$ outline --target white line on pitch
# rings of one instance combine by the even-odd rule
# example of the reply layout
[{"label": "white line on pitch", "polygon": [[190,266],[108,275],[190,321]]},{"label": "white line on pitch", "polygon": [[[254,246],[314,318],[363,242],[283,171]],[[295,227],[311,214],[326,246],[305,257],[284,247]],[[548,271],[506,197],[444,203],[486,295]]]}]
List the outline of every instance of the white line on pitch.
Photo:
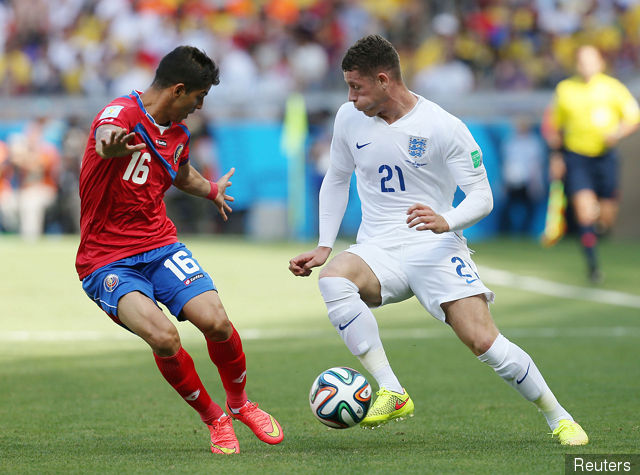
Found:
[{"label": "white line on pitch", "polygon": [[612,305],[635,308],[640,308],[640,296],[622,292],[588,287],[583,287],[559,283],[540,278],[520,275],[507,271],[480,266],[480,273],[484,283],[525,290],[530,292],[562,298],[566,298],[578,300],[583,300]]},{"label": "white line on pitch", "polygon": [[[0,333],[0,342],[58,342],[81,341],[89,342],[94,341],[140,341],[134,335],[124,332],[72,331],[9,331]],[[508,337],[555,338],[628,337],[635,338],[640,337],[640,327],[593,327],[571,328],[507,328],[503,331]],[[241,329],[242,340],[267,340],[287,338],[298,339],[334,338],[337,334],[331,330],[290,330],[268,329]],[[380,329],[382,338],[391,339],[438,339],[454,337],[453,332],[448,328],[435,328]],[[202,335],[185,331],[182,340],[200,340]]]}]

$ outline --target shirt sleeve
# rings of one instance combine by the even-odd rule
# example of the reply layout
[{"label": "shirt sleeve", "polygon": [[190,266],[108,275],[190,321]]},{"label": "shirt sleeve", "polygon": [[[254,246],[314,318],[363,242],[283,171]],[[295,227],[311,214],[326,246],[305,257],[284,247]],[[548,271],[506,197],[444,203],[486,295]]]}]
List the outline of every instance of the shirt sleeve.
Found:
[{"label": "shirt sleeve", "polygon": [[334,132],[330,152],[330,165],[322,183],[319,195],[319,246],[333,247],[348,203],[351,176],[355,168],[353,157],[347,145],[342,132],[344,128],[343,123],[343,115],[339,110],[334,125]]},{"label": "shirt sleeve", "polygon": [[640,123],[640,107],[637,101],[624,84],[618,82],[619,86],[619,90],[615,97],[618,97],[622,120],[627,123],[633,125]]},{"label": "shirt sleeve", "polygon": [[123,128],[128,132],[132,131],[135,124],[135,114],[137,107],[133,104],[130,106],[121,102],[115,103],[113,102],[108,105],[100,112],[95,121],[94,131],[94,135],[98,128],[103,125],[114,125]]},{"label": "shirt sleeve", "polygon": [[493,207],[493,197],[482,158],[482,152],[466,126],[459,119],[452,133],[451,143],[446,158],[448,168],[455,182],[465,193],[465,197],[458,206],[442,214],[449,225],[451,231],[465,229],[488,215]]},{"label": "shirt sleeve", "polygon": [[451,135],[451,139],[448,148],[445,152],[445,161],[450,172],[458,186],[461,186],[474,183],[486,178],[486,171],[483,162],[483,158],[481,149],[475,141],[468,129],[460,120],[456,119]]},{"label": "shirt sleeve", "polygon": [[184,146],[184,148],[180,155],[179,160],[179,166],[182,166],[190,162],[190,137],[189,137],[186,142]]},{"label": "shirt sleeve", "polygon": [[493,208],[493,201],[492,192],[488,181],[486,177],[482,180],[472,184],[460,186],[462,190],[465,194],[465,198],[460,202],[458,206],[442,214],[442,217],[446,220],[449,225],[450,231],[456,231],[466,229],[479,221],[488,215]]}]

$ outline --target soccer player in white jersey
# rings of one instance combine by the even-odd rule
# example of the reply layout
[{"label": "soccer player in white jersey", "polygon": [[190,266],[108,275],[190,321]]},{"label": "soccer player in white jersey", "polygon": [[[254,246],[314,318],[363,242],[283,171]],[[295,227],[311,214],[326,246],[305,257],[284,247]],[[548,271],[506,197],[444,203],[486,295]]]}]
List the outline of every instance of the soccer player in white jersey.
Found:
[{"label": "soccer player in white jersey", "polygon": [[[309,276],[313,267],[322,266],[330,255],[346,208],[351,175],[355,169],[358,193],[362,204],[362,220],[355,245],[338,254],[319,273],[319,287],[331,321],[349,349],[376,380],[380,388],[362,426],[373,427],[414,414],[414,403],[395,375],[385,354],[375,318],[370,308],[404,300],[414,295],[430,314],[449,325],[464,344],[525,398],[535,404],[544,415],[553,433],[563,445],[584,445],[589,441],[586,433],[557,401],[530,356],[500,333],[494,323],[488,307],[495,295],[481,282],[461,231],[489,214],[493,206],[492,195],[479,148],[464,123],[435,104],[409,91],[402,79],[398,55],[391,43],[376,34],[359,39],[348,51],[341,62],[349,100],[336,113],[330,163],[320,191],[320,226],[318,248],[290,259],[289,268],[295,276]],[[467,196],[456,208],[451,205],[457,185]]]}]

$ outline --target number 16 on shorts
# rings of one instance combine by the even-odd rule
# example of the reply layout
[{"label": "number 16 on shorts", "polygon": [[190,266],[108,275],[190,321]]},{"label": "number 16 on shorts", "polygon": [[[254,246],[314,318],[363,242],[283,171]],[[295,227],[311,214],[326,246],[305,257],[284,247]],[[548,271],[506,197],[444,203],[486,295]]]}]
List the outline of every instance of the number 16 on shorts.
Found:
[{"label": "number 16 on shorts", "polygon": [[203,277],[203,273],[192,275],[201,270],[195,260],[192,259],[186,251],[180,250],[164,261],[163,265],[173,273],[176,277],[187,285],[199,278]]}]

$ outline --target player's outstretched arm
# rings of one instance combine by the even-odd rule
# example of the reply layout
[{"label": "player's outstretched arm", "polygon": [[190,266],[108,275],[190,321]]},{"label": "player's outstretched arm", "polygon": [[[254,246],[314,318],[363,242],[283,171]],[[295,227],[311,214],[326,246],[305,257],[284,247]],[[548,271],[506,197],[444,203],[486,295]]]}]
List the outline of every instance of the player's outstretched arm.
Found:
[{"label": "player's outstretched arm", "polygon": [[211,182],[206,179],[194,168],[188,162],[180,167],[173,183],[176,187],[185,192],[192,195],[207,198],[214,202],[220,214],[225,222],[228,218],[227,213],[233,212],[227,201],[234,201],[234,197],[226,194],[226,189],[232,185],[230,178],[235,173],[235,168],[232,168],[216,182]]},{"label": "player's outstretched arm", "polygon": [[106,124],[97,128],[96,133],[96,153],[101,157],[105,159],[129,155],[134,152],[143,150],[147,146],[143,143],[132,145],[129,142],[135,137],[135,132],[127,133],[126,129],[110,124]]},{"label": "player's outstretched arm", "polygon": [[320,266],[324,264],[328,258],[332,249],[329,247],[319,246],[313,250],[303,253],[293,258],[289,262],[289,270],[296,276],[300,276],[304,277],[309,276],[312,272],[312,268]]},{"label": "player's outstretched arm", "polygon": [[[234,201],[233,197],[226,194],[226,189],[232,185],[230,178],[235,173],[235,168],[232,168],[216,182],[217,187],[217,191],[216,195],[213,199],[223,220],[226,221],[228,218],[226,213],[230,213],[232,210],[226,201]],[[212,181],[210,191],[208,196],[211,200],[211,196],[215,190]]]}]

